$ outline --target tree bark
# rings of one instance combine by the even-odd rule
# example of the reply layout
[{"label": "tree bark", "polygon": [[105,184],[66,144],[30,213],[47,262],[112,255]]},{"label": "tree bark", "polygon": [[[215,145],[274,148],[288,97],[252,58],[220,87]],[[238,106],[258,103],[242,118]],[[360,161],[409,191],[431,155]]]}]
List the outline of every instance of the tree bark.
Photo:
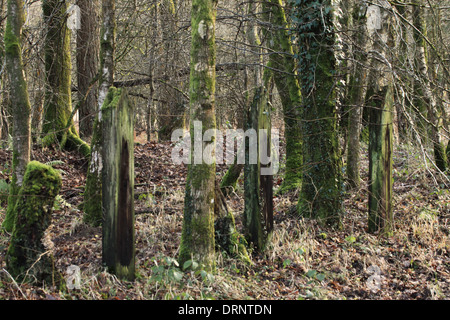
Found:
[{"label": "tree bark", "polygon": [[446,171],[446,161],[447,163],[445,148],[441,140],[440,128],[442,127],[442,122],[437,105],[436,100],[431,89],[428,72],[427,55],[427,48],[425,38],[427,36],[426,23],[424,15],[422,1],[414,1],[412,11],[414,30],[413,34],[416,46],[415,58],[418,77],[415,77],[414,87],[416,95],[414,100],[417,109],[423,113],[428,120],[429,124],[424,124],[426,130],[429,134],[433,146],[435,163],[439,170]]},{"label": "tree bark", "polygon": [[7,24],[5,34],[5,45],[6,67],[8,74],[10,85],[10,101],[12,116],[12,135],[13,139],[12,178],[9,191],[7,214],[2,226],[9,232],[12,232],[15,216],[15,211],[14,209],[18,193],[22,185],[26,168],[30,158],[31,141],[30,132],[30,126],[31,122],[30,115],[31,109],[22,59],[21,46],[22,27],[24,23],[23,1],[19,0],[10,0],[8,3],[8,13]]},{"label": "tree bark", "polygon": [[341,226],[342,204],[342,178],[337,131],[336,94],[335,89],[336,85],[334,75],[336,71],[336,60],[334,52],[335,37],[333,23],[333,7],[330,0],[314,1],[302,1],[302,5],[296,10],[299,21],[299,40],[300,50],[299,65],[303,102],[303,158],[304,166],[302,184],[298,208],[301,215],[314,216],[321,224],[337,227]]},{"label": "tree bark", "polygon": [[115,0],[102,0],[102,21],[100,49],[100,68],[99,91],[98,102],[100,111],[107,96],[110,87],[114,85],[114,72],[115,42],[116,33],[115,10]]},{"label": "tree bark", "polygon": [[78,88],[80,97],[79,118],[79,132],[81,137],[91,137],[93,132],[93,127],[96,113],[98,109],[97,94],[97,85],[92,83],[98,73],[99,63],[99,55],[100,37],[98,23],[98,12],[99,0],[78,0],[76,2],[80,9],[81,15],[81,29],[77,31],[77,51],[76,58],[77,68]]},{"label": "tree bark", "polygon": [[359,163],[360,153],[360,136],[362,124],[362,112],[364,105],[365,95],[367,91],[368,79],[368,70],[366,66],[367,60],[367,20],[365,11],[362,3],[358,2],[353,9],[353,20],[355,24],[356,32],[354,36],[355,41],[354,56],[355,62],[353,65],[353,71],[350,77],[350,82],[348,92],[348,99],[350,106],[349,114],[348,133],[347,166],[347,179],[350,189],[360,187],[360,167]]},{"label": "tree bark", "polygon": [[70,31],[67,26],[67,1],[53,0],[43,0],[42,5],[46,34],[44,41],[44,47],[46,78],[47,82],[44,103],[43,132],[45,136],[42,142],[44,146],[54,145],[58,145],[62,148],[79,151],[85,157],[89,157],[90,153],[90,147],[83,141],[79,137],[74,125],[72,117],[71,78]]},{"label": "tree bark", "polygon": [[[215,111],[215,64],[216,60],[215,27],[217,0],[193,0],[192,4],[191,21],[192,34],[191,49],[190,102],[190,116],[191,146],[193,146],[191,153],[191,163],[188,168],[184,209],[184,216],[179,258],[181,265],[188,260],[193,260],[206,270],[215,270],[214,216],[215,174],[215,138],[204,142],[202,138],[207,130],[216,130]],[[203,156],[203,150],[210,150],[210,159],[206,160]],[[196,125],[201,127],[200,131],[202,137],[195,137]]]},{"label": "tree bark", "polygon": [[263,2],[263,10],[266,21],[271,23],[271,30],[268,30],[269,36],[269,46],[272,52],[270,55],[269,67],[284,71],[284,74],[273,70],[273,78],[282,102],[285,126],[286,154],[286,162],[284,179],[279,191],[284,192],[300,188],[302,179],[302,167],[303,163],[302,150],[302,135],[300,118],[301,114],[301,90],[296,70],[296,63],[294,57],[294,53],[289,33],[289,27],[281,0],[269,0]]},{"label": "tree bark", "polygon": [[102,222],[102,207],[101,203],[102,195],[102,180],[103,156],[103,148],[104,144],[103,140],[102,115],[102,108],[110,88],[114,86],[114,67],[115,45],[115,34],[116,30],[115,19],[115,0],[102,0],[102,22],[101,37],[100,70],[99,81],[98,112],[94,122],[94,130],[91,143],[91,153],[89,166],[86,178],[86,184],[84,196],[84,221],[93,226],[99,226]]}]

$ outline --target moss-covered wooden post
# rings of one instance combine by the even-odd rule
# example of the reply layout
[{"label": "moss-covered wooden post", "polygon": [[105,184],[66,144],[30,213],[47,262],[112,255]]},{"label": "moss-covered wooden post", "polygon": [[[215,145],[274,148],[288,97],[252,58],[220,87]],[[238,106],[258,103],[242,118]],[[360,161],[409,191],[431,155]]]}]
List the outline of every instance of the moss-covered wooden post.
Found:
[{"label": "moss-covered wooden post", "polygon": [[23,182],[26,167],[30,159],[31,140],[30,137],[30,109],[31,109],[22,59],[21,46],[22,27],[24,22],[24,3],[20,0],[10,0],[8,3],[8,9],[7,22],[4,41],[5,41],[5,49],[6,67],[8,74],[10,85],[10,100],[12,116],[13,159],[12,160],[12,179],[9,190],[8,205],[6,217],[2,225],[7,231],[12,232],[15,217],[15,213],[14,209],[18,193]]},{"label": "moss-covered wooden post", "polygon": [[371,65],[372,69],[367,96],[369,111],[369,204],[369,215],[368,228],[369,232],[378,232],[388,235],[392,233],[393,225],[393,210],[392,206],[393,188],[392,166],[393,156],[393,126],[392,122],[393,116],[394,95],[393,90],[393,75],[389,65],[385,59],[390,57],[386,48],[393,47],[393,42],[391,26],[391,13],[386,8],[373,6],[374,12],[380,22],[375,29],[369,30],[374,38],[373,45],[373,51],[376,56],[373,57]]},{"label": "moss-covered wooden post", "polygon": [[134,197],[134,118],[133,107],[125,90],[111,87],[102,108],[102,134],[103,138],[102,159],[102,201],[104,220],[102,224],[103,234],[103,262],[108,269],[122,279],[133,280],[135,275],[135,260]]},{"label": "moss-covered wooden post", "polygon": [[[244,229],[244,233],[248,242],[252,244],[258,251],[263,251],[266,247],[267,243],[270,238],[273,227],[273,175],[267,174],[262,174],[264,169],[268,170],[270,166],[271,136],[271,123],[270,119],[271,113],[268,98],[269,84],[271,80],[271,72],[267,71],[264,74],[264,84],[256,89],[255,96],[248,113],[247,122],[247,133],[254,132],[256,141],[252,140],[251,135],[246,135],[245,146],[244,185],[244,196],[245,202],[243,219]],[[266,164],[261,162],[262,157],[267,157],[269,161]],[[254,148],[255,142],[257,147]],[[252,154],[256,151],[256,155]]]},{"label": "moss-covered wooden post", "polygon": [[15,207],[16,217],[13,231],[9,247],[6,258],[7,270],[17,280],[45,282],[51,284],[60,280],[59,276],[55,277],[56,273],[54,269],[54,265],[52,256],[42,242],[44,234],[51,222],[52,210],[55,199],[61,187],[61,178],[58,172],[48,166],[32,160],[28,165],[25,173],[23,185],[19,193],[17,202]]},{"label": "moss-covered wooden post", "polygon": [[83,141],[79,137],[73,122],[72,115],[71,80],[71,70],[70,31],[67,26],[67,16],[68,1],[64,0],[43,0],[42,5],[44,21],[46,28],[46,35],[44,41],[44,54],[46,77],[46,87],[44,103],[44,108],[43,131],[44,137],[42,141],[43,145],[58,145],[62,148],[79,151],[84,157],[90,157],[90,147]]},{"label": "moss-covered wooden post", "polygon": [[303,160],[304,166],[301,192],[299,198],[299,214],[313,217],[322,224],[337,227],[341,226],[342,204],[342,163],[339,152],[337,125],[336,100],[336,59],[334,50],[335,40],[335,32],[333,24],[334,14],[334,8],[331,0],[303,0],[295,10],[296,14],[300,50],[299,59],[299,73],[301,80],[303,107]]},{"label": "moss-covered wooden post", "polygon": [[[181,265],[190,260],[195,260],[204,270],[215,270],[214,206],[215,186],[215,138],[208,141],[203,141],[203,135],[207,130],[216,130],[215,111],[215,68],[216,58],[215,27],[217,0],[192,0],[191,22],[192,36],[191,42],[190,81],[190,103],[191,163],[188,168],[185,196],[183,227],[179,255],[179,260]],[[203,156],[203,150],[210,150],[210,159],[206,160]],[[196,137],[196,131],[201,134],[201,137]],[[196,130],[197,124],[202,127]]]}]

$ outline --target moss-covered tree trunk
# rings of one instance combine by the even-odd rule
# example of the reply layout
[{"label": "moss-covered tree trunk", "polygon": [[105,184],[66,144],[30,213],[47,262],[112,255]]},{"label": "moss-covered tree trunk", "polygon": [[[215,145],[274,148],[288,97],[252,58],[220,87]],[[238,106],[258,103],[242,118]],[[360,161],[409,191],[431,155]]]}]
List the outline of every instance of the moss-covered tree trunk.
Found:
[{"label": "moss-covered tree trunk", "polygon": [[424,14],[423,1],[413,1],[413,7],[412,14],[414,29],[413,35],[416,46],[415,55],[415,67],[419,76],[415,77],[414,86],[415,95],[414,102],[417,109],[425,115],[428,120],[429,124],[424,123],[425,132],[429,132],[430,139],[432,143],[434,152],[434,158],[436,166],[442,171],[446,171],[446,156],[445,147],[441,140],[440,130],[442,127],[442,119],[439,111],[437,107],[436,99],[433,94],[430,84],[430,78],[428,74],[428,66],[427,62],[428,58],[427,47],[425,39],[427,35],[427,29]]},{"label": "moss-covered tree trunk", "polygon": [[77,0],[76,3],[79,6],[81,14],[80,21],[81,29],[77,31],[77,49],[76,56],[77,72],[78,88],[80,97],[79,116],[79,132],[81,137],[91,137],[93,133],[93,129],[96,113],[98,110],[97,93],[97,86],[94,80],[96,78],[99,68],[99,48],[100,37],[98,20],[99,12],[99,0]]},{"label": "moss-covered tree trunk", "polygon": [[225,197],[217,181],[216,183],[215,188],[214,210],[215,218],[214,226],[215,232],[215,239],[216,247],[224,251],[229,255],[250,264],[251,262],[247,249],[247,242],[244,236],[237,231],[234,216],[232,212],[228,207],[226,203]]},{"label": "moss-covered tree trunk", "polygon": [[393,159],[393,123],[392,125],[394,100],[393,89],[393,74],[389,64],[387,62],[390,56],[388,49],[393,47],[393,31],[391,28],[391,22],[392,16],[388,9],[380,7],[374,12],[379,12],[377,19],[380,21],[379,27],[371,30],[373,41],[373,56],[371,64],[372,69],[367,96],[369,111],[369,204],[369,215],[368,228],[369,232],[378,232],[388,235],[392,232],[393,226],[393,210],[392,205],[393,189],[392,163]]},{"label": "moss-covered tree trunk", "polygon": [[13,231],[6,259],[7,271],[17,280],[23,280],[33,282],[40,282],[44,281],[48,284],[52,284],[60,280],[59,277],[55,277],[55,273],[53,258],[49,249],[44,246],[43,241],[44,233],[50,224],[52,215],[52,210],[55,199],[61,187],[61,178],[58,172],[52,168],[35,161],[33,161],[28,164],[25,175],[23,185],[19,193],[17,202],[15,207],[16,217]]},{"label": "moss-covered tree trunk", "polygon": [[342,183],[341,162],[338,143],[335,82],[336,62],[334,51],[335,37],[333,23],[333,7],[330,0],[315,1],[311,0],[304,0],[296,9],[296,16],[298,20],[298,32],[300,49],[299,60],[299,71],[301,82],[303,105],[303,157],[304,167],[301,192],[299,198],[299,214],[315,217],[322,225],[340,226],[342,210]]},{"label": "moss-covered tree trunk", "polygon": [[30,137],[30,104],[22,59],[21,46],[22,27],[24,23],[24,2],[19,0],[10,0],[8,3],[8,13],[7,24],[5,34],[5,46],[6,64],[10,85],[10,100],[12,119],[13,152],[12,167],[12,177],[9,192],[8,205],[6,217],[3,223],[3,227],[11,233],[15,217],[15,213],[14,209],[18,193],[23,182],[26,167],[30,159],[31,140]]},{"label": "moss-covered tree trunk", "polygon": [[103,246],[102,255],[103,262],[108,269],[122,279],[133,280],[135,276],[135,250],[134,209],[134,115],[133,108],[124,89],[118,89],[111,87],[102,107],[102,121],[103,153],[102,160],[103,164],[102,173],[102,203],[104,218],[102,226],[103,234]]},{"label": "moss-covered tree trunk", "polygon": [[114,76],[115,36],[116,31],[115,16],[115,0],[102,0],[102,21],[101,36],[100,71],[99,84],[98,107],[98,113],[94,123],[94,130],[91,143],[91,151],[90,162],[86,178],[86,185],[84,195],[84,221],[94,226],[100,225],[102,221],[102,209],[101,205],[102,193],[102,185],[101,181],[102,167],[103,142],[102,135],[102,107],[109,90],[113,86]]},{"label": "moss-covered tree trunk", "polygon": [[116,33],[115,10],[115,0],[102,0],[102,22],[100,42],[100,64],[99,95],[98,97],[99,109],[101,109],[108,93],[110,87],[113,86],[114,76],[115,41]]},{"label": "moss-covered tree trunk", "polygon": [[[191,19],[192,38],[191,42],[190,105],[191,159],[191,163],[188,168],[188,174],[186,184],[183,227],[179,255],[180,264],[192,259],[206,270],[215,270],[214,211],[215,181],[215,139],[208,141],[202,141],[203,134],[208,130],[216,130],[215,111],[215,66],[216,60],[215,27],[217,0],[193,0],[192,4]],[[202,137],[195,138],[196,124],[200,123]],[[207,162],[203,156],[203,150],[209,150],[210,156]]]},{"label": "moss-covered tree trunk", "polygon": [[348,92],[348,101],[350,105],[349,113],[348,132],[347,167],[347,177],[350,188],[360,187],[360,166],[359,162],[360,156],[360,136],[362,124],[362,112],[364,104],[365,95],[367,91],[368,77],[368,69],[366,65],[367,61],[367,21],[365,8],[363,3],[357,2],[354,7],[353,12],[353,19],[356,31],[354,37],[355,44],[354,55],[355,62],[353,65],[353,71],[350,75],[350,82]]},{"label": "moss-covered tree trunk", "polygon": [[284,120],[285,125],[286,157],[285,173],[283,182],[279,192],[283,192],[300,188],[302,179],[302,162],[303,164],[301,125],[300,119],[301,113],[301,90],[296,71],[296,63],[294,57],[294,52],[289,33],[289,27],[281,0],[264,0],[262,9],[266,21],[271,23],[271,29],[268,34],[269,46],[271,50],[270,56],[269,67],[277,69],[273,71],[273,78],[278,90],[283,108]]},{"label": "moss-covered tree trunk", "polygon": [[46,77],[46,88],[44,102],[44,108],[43,131],[44,137],[42,142],[45,146],[52,145],[58,145],[62,148],[73,150],[78,150],[84,157],[89,157],[90,153],[90,147],[84,142],[79,137],[73,122],[72,115],[71,80],[71,70],[70,31],[67,26],[67,1],[55,0],[43,0],[42,5],[44,21],[46,29],[46,35],[44,41],[44,54]]}]

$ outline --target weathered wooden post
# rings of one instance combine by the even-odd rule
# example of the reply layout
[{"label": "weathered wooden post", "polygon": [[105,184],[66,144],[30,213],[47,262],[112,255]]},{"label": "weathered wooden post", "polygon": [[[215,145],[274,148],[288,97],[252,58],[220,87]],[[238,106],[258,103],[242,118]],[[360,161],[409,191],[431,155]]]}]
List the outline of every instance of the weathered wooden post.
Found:
[{"label": "weathered wooden post", "polygon": [[[264,169],[269,169],[272,164],[269,162],[263,164],[261,155],[270,159],[271,141],[271,135],[270,106],[267,101],[268,97],[268,91],[267,87],[270,80],[270,75],[266,72],[265,77],[264,85],[257,88],[253,102],[250,108],[247,123],[247,130],[253,130],[256,134],[256,141],[251,141],[252,139],[246,136],[245,147],[244,184],[244,193],[245,203],[243,220],[247,241],[251,243],[260,251],[264,250],[272,232],[273,228],[273,175],[262,174]],[[251,146],[256,142],[257,147],[256,150]],[[252,153],[256,151],[256,157]],[[252,161],[256,158],[256,163]]]},{"label": "weathered wooden post", "polygon": [[135,264],[134,195],[134,133],[133,108],[124,89],[118,89],[111,87],[101,110],[102,114],[103,147],[102,152],[102,195],[103,217],[103,262],[108,269],[122,279],[134,280]]},{"label": "weathered wooden post", "polygon": [[7,269],[12,276],[19,280],[23,280],[33,282],[40,282],[44,281],[48,284],[61,280],[59,276],[55,278],[55,275],[52,255],[44,245],[42,241],[45,231],[51,223],[52,208],[56,197],[61,187],[61,178],[58,172],[49,166],[40,163],[36,161],[32,161],[27,166],[25,173],[22,187],[19,192],[17,201],[14,208],[15,214],[14,226],[9,247],[6,258]]},{"label": "weathered wooden post", "polygon": [[391,14],[388,7],[369,6],[372,13],[368,22],[369,30],[374,38],[373,50],[377,55],[373,57],[371,79],[367,95],[370,109],[369,118],[370,122],[369,129],[369,215],[368,228],[369,232],[379,232],[385,235],[392,235],[393,225],[393,209],[392,205],[393,193],[392,163],[393,159],[393,111],[394,99],[392,71],[386,57],[389,59],[389,53],[387,49],[394,47],[391,26]]}]

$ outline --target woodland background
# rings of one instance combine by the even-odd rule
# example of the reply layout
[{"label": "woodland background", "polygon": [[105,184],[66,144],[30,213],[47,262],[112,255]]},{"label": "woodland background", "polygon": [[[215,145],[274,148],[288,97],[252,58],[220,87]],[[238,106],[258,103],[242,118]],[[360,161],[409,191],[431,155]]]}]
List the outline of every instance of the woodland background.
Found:
[{"label": "woodland background", "polygon": [[[2,230],[0,237],[0,299],[287,299],[447,299],[450,295],[449,215],[448,142],[450,7],[448,0],[384,1],[218,1],[217,6],[215,45],[215,115],[217,128],[244,128],[255,93],[263,84],[266,70],[272,71],[275,84],[268,85],[267,97],[272,127],[281,131],[281,170],[273,178],[273,229],[267,237],[264,249],[248,247],[249,262],[219,249],[214,252],[215,270],[185,270],[179,262],[188,167],[173,165],[171,158],[173,144],[170,140],[173,130],[187,126],[191,100],[190,81],[192,1],[164,0],[115,0],[116,35],[115,39],[113,85],[127,90],[130,102],[134,105],[134,133],[136,278],[128,282],[107,271],[102,264],[102,227],[85,221],[84,205],[90,158],[82,147],[65,148],[61,140],[49,142],[46,127],[46,94],[56,88],[49,85],[45,43],[50,30],[42,16],[43,1],[0,1],[2,62],[0,108],[1,147],[0,158],[1,222],[5,220],[14,172],[14,87],[7,66],[7,5],[14,2],[24,4],[24,19],[20,50],[30,105],[30,158],[57,169],[62,178],[62,187],[54,202],[51,224],[45,233],[44,246],[53,256],[55,269],[63,274],[71,264],[81,267],[81,288],[74,290],[63,290],[51,283],[35,284],[15,279],[6,267],[6,258],[11,239],[11,231]],[[286,161],[287,150],[304,150],[287,142],[292,135],[292,118],[303,128],[322,117],[331,120],[335,129],[330,137],[323,131],[324,140],[336,141],[334,153],[339,164],[339,200],[342,204],[337,229],[312,215],[299,215],[304,164],[292,173]],[[80,6],[81,22],[78,30],[63,29],[70,34],[71,100],[69,115],[76,108],[72,130],[87,145],[93,145],[93,130],[102,88],[99,73],[103,64],[101,30],[105,1],[62,1]],[[392,223],[387,231],[370,229],[368,222],[369,199],[371,194],[370,155],[373,94],[370,90],[378,80],[391,88],[392,168]],[[315,77],[318,73],[309,73],[302,61],[323,55],[302,49],[313,44],[314,37],[303,41],[301,36],[316,32],[311,21],[330,22],[330,32],[322,30],[315,35],[332,34],[332,43],[317,42],[335,62],[324,80]],[[245,234],[245,181],[242,167],[235,186],[225,194],[226,202],[234,216],[236,229]],[[335,95],[326,115],[315,114],[309,119],[302,109],[310,97],[308,88],[319,88],[323,82]],[[300,114],[288,114],[282,96],[292,88],[286,82],[295,76],[301,88]],[[282,25],[267,18],[267,3],[275,3],[284,9],[286,23]],[[274,35],[280,37],[280,30],[287,32],[292,51],[285,51],[286,46],[274,47]],[[367,14],[369,6],[376,6],[386,15],[380,26]],[[216,165],[215,178],[222,182],[230,167],[226,165]],[[380,280],[380,287],[370,286],[375,276]],[[317,151],[327,155],[325,148],[316,147]],[[332,20],[322,19],[332,11]]]}]

